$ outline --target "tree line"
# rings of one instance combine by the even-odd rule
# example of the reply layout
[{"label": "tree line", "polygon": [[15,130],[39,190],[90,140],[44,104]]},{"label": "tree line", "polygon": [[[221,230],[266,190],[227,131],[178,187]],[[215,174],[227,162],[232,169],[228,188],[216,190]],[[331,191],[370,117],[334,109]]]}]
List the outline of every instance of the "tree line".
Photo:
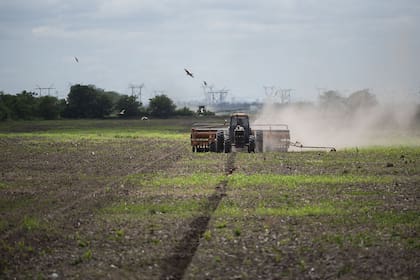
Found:
[{"label": "tree line", "polygon": [[172,100],[166,95],[158,95],[150,99],[147,107],[137,100],[137,96],[122,95],[113,91],[108,91],[98,88],[93,85],[82,85],[78,84],[72,86],[66,99],[61,99],[51,96],[36,96],[35,92],[23,91],[18,94],[13,95],[0,92],[0,120],[16,120],[47,119],[49,120],[63,118],[105,118],[115,115],[124,118],[132,118],[142,116],[151,116],[161,118],[165,118],[175,116],[191,116],[195,113],[186,107],[178,109]]}]

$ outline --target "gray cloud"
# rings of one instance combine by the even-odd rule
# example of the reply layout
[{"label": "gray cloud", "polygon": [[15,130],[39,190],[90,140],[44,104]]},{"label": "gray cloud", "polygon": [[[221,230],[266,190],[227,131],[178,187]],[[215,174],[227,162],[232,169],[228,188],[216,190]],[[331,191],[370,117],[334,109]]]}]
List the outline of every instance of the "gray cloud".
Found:
[{"label": "gray cloud", "polygon": [[[420,18],[420,3],[414,0],[390,1],[375,0],[367,1],[358,0],[338,1],[327,0],[241,1],[204,0],[154,1],[119,0],[73,1],[52,0],[30,1],[0,1],[0,42],[2,46],[0,72],[0,90],[14,92],[32,88],[37,84],[54,84],[63,96],[67,93],[69,83],[79,82],[95,84],[100,87],[124,92],[130,82],[144,83],[151,94],[154,89],[165,89],[169,95],[177,99],[201,98],[201,80],[205,79],[219,87],[228,87],[237,98],[255,99],[264,97],[262,86],[267,84],[295,88],[296,98],[313,98],[316,94],[315,87],[320,86],[341,89],[373,88],[379,91],[389,88],[408,92],[419,87],[420,59],[417,53],[420,48]],[[198,79],[184,79],[183,67],[190,67]],[[81,59],[78,65],[73,62],[74,55]]]}]

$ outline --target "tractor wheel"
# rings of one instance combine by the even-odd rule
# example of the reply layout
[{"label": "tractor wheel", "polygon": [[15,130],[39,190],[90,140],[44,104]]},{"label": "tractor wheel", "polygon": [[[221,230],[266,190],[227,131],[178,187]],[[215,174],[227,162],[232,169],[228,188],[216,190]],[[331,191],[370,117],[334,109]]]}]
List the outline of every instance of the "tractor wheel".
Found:
[{"label": "tractor wheel", "polygon": [[224,146],[224,152],[226,153],[230,153],[232,148],[231,145],[230,139],[225,139]]},{"label": "tractor wheel", "polygon": [[218,131],[216,135],[216,152],[220,153],[223,152],[224,148],[224,132],[222,131]]}]

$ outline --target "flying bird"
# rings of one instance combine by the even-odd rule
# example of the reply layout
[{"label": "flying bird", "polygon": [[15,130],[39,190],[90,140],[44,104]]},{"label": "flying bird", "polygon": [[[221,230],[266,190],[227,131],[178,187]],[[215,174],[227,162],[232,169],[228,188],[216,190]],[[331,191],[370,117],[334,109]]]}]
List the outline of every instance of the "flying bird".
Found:
[{"label": "flying bird", "polygon": [[185,71],[187,75],[193,78],[194,78],[193,73],[192,73],[188,70],[184,68]]},{"label": "flying bird", "polygon": [[205,81],[203,81],[204,86],[207,86],[207,82]]},{"label": "flying bird", "polygon": [[77,57],[74,57],[76,62],[79,63],[79,61]]}]

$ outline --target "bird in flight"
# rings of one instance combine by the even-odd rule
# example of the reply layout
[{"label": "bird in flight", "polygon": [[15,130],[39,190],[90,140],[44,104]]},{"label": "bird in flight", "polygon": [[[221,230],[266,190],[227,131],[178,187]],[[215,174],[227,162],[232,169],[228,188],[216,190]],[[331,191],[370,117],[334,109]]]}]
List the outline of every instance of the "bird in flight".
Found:
[{"label": "bird in flight", "polygon": [[205,81],[203,81],[204,86],[207,86],[207,82]]},{"label": "bird in flight", "polygon": [[79,63],[79,61],[77,57],[74,57],[76,62]]},{"label": "bird in flight", "polygon": [[193,78],[194,78],[193,73],[192,73],[188,70],[184,68],[185,71],[187,75]]}]

